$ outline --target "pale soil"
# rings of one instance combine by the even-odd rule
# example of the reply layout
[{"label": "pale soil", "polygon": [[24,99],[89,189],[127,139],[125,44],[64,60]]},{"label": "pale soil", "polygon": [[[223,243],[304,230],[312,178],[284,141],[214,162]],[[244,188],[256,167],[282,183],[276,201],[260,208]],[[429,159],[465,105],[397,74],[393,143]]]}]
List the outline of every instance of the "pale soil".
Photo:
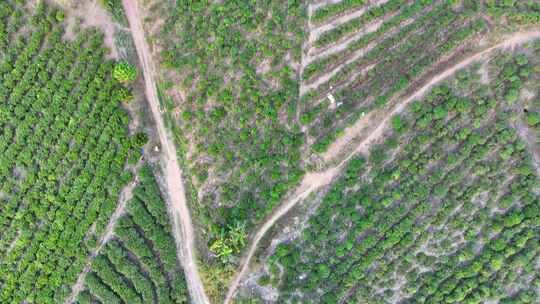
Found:
[{"label": "pale soil", "polygon": [[18,242],[21,233],[19,229],[17,232],[17,234],[10,243],[8,247],[6,253],[5,251],[4,255],[8,255],[15,247],[17,244],[17,240]]},{"label": "pale soil", "polygon": [[168,191],[168,201],[173,217],[173,232],[178,248],[178,257],[183,267],[190,296],[193,303],[209,303],[200,278],[195,258],[194,235],[192,222],[186,199],[181,170],[178,162],[175,144],[168,134],[162,117],[160,113],[160,105],[157,93],[157,87],[154,79],[155,73],[150,51],[146,41],[136,0],[122,0],[124,8],[130,26],[144,76],[146,88],[146,94],[156,125],[163,153],[162,164],[163,176],[166,182],[165,186]]},{"label": "pale soil", "polygon": [[478,72],[480,75],[480,83],[483,84],[488,84],[489,82],[489,61],[486,60],[481,66]]},{"label": "pale soil", "polygon": [[79,18],[82,20],[81,28],[85,28],[98,27],[104,34],[104,43],[112,52],[108,55],[112,58],[118,58],[118,53],[115,46],[114,37],[116,30],[124,28],[112,21],[112,17],[110,15],[98,2],[98,0],[87,0],[85,1],[71,1],[72,3],[68,5],[64,4],[66,11],[66,30],[65,37],[72,40],[78,33],[74,32],[76,23]]},{"label": "pale soil", "polygon": [[[534,39],[540,38],[540,30],[526,32],[516,33],[511,36],[506,38],[506,40],[468,57],[431,78],[428,82],[411,95],[401,101],[391,111],[387,111],[385,118],[379,121],[377,127],[363,140],[359,143],[353,151],[336,165],[322,172],[311,172],[306,174],[303,179],[299,188],[280,206],[275,211],[259,228],[252,239],[245,255],[242,260],[240,270],[234,279],[230,284],[225,303],[231,303],[236,293],[242,279],[249,270],[249,264],[257,249],[258,244],[265,234],[273,225],[277,221],[300,201],[305,198],[311,193],[321,187],[328,184],[337,176],[348,160],[358,153],[366,154],[369,150],[370,144],[382,136],[393,116],[403,111],[409,103],[421,97],[431,89],[431,87],[445,79],[453,74],[458,70],[476,61],[481,59],[495,49],[502,49],[512,47]],[[350,128],[346,129],[345,135],[349,138],[354,136],[369,120],[366,118],[359,120],[355,125]],[[332,159],[334,155],[339,155],[341,149],[346,143],[339,140],[332,146],[326,154],[326,159]]]},{"label": "pale soil", "polygon": [[87,258],[82,272],[78,276],[76,283],[72,287],[72,291],[69,297],[65,300],[64,304],[73,303],[76,301],[79,294],[84,288],[84,280],[86,276],[91,269],[91,265],[93,260],[100,252],[106,243],[110,240],[114,233],[114,228],[118,220],[125,212],[126,203],[133,197],[132,193],[138,182],[138,177],[134,177],[136,178],[124,188],[120,194],[119,202],[107,225],[104,233],[98,241],[98,246],[93,250],[92,250]]}]

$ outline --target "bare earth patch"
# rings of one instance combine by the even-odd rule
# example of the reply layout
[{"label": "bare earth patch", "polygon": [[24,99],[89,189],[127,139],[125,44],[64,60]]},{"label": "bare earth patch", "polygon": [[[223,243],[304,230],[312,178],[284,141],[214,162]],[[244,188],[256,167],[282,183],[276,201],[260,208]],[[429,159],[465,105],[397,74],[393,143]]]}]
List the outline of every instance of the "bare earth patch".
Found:
[{"label": "bare earth patch", "polygon": [[112,52],[108,55],[112,58],[118,58],[118,53],[115,46],[114,39],[115,30],[122,28],[113,21],[111,16],[98,2],[98,0],[87,0],[83,1],[73,1],[69,4],[67,4],[70,1],[64,1],[62,2],[67,3],[62,5],[66,11],[66,30],[65,37],[71,40],[77,35],[77,22],[81,21],[80,26],[82,29],[94,27],[99,28],[104,34],[104,43]]}]

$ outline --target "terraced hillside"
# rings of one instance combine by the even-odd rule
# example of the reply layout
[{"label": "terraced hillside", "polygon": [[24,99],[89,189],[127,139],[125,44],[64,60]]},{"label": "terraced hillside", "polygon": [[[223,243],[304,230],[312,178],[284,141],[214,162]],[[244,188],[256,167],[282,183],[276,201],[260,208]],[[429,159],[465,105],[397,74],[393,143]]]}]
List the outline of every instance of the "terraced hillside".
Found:
[{"label": "terraced hillside", "polygon": [[126,161],[133,156],[137,160],[136,142],[130,137],[128,128],[129,116],[121,106],[126,89],[112,78],[114,63],[105,59],[109,51],[103,45],[103,36],[95,30],[80,31],[72,40],[64,40],[64,12],[39,1],[0,1],[0,303],[62,303],[83,267],[92,246],[91,241],[101,236],[121,196],[121,190],[132,178]]},{"label": "terraced hillside", "polygon": [[419,1],[391,0],[366,4],[359,7],[352,5],[345,7],[343,2],[322,7],[313,13],[315,22],[311,37],[312,42],[307,52],[306,66],[302,74],[303,80],[300,121],[307,131],[309,142],[313,142],[313,151],[323,152],[347,126],[353,124],[360,117],[374,108],[384,106],[399,92],[405,89],[413,89],[420,76],[428,75],[434,64],[457,59],[467,46],[466,41],[477,33],[486,34],[490,26],[484,19],[479,7],[470,1],[459,6],[451,1]]},{"label": "terraced hillside", "polygon": [[243,297],[283,303],[535,303],[539,301],[539,246],[538,229],[540,204],[539,195],[540,154],[538,148],[540,121],[538,97],[540,73],[540,40],[509,51],[499,51],[465,69],[459,70],[453,78],[434,88],[424,97],[414,102],[401,114],[392,118],[392,125],[367,155],[359,155],[352,159],[339,178],[321,193],[322,197],[314,214],[307,219],[306,226],[292,239],[270,247],[264,265],[254,271],[243,292]]},{"label": "terraced hillside", "polygon": [[134,197],[127,203],[127,214],[120,218],[114,231],[114,235],[105,245],[100,254],[92,262],[91,272],[85,277],[85,289],[79,294],[77,302],[81,304],[94,303],[188,303],[187,289],[182,268],[177,259],[175,242],[171,234],[171,225],[168,217],[165,203],[161,196],[160,191],[149,166],[144,166],[139,173],[139,184],[134,190]]}]

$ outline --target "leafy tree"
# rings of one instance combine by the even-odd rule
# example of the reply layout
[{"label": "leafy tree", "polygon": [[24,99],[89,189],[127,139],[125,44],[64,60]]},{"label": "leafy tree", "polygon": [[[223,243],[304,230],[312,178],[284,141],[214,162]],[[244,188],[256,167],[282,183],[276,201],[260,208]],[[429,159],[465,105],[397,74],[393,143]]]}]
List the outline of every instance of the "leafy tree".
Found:
[{"label": "leafy tree", "polygon": [[147,134],[143,132],[138,132],[140,133],[136,133],[133,137],[133,143],[135,147],[142,147],[148,143],[149,139]]},{"label": "leafy tree", "polygon": [[113,71],[113,76],[118,82],[125,83],[129,83],[134,81],[137,77],[137,68],[133,65],[127,62],[120,62],[115,64]]},{"label": "leafy tree", "polygon": [[537,126],[539,123],[540,125],[540,115],[538,112],[532,111],[530,111],[526,113],[526,120],[528,125],[532,127]]}]

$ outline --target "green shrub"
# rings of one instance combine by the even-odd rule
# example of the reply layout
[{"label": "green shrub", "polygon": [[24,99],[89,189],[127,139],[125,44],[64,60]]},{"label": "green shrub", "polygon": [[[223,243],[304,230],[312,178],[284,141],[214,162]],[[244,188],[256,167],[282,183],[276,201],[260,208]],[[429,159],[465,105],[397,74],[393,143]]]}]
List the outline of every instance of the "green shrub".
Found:
[{"label": "green shrub", "polygon": [[119,82],[124,83],[130,83],[136,80],[137,76],[137,68],[133,65],[129,63],[125,62],[119,62],[114,66],[113,73],[113,78]]},{"label": "green shrub", "polygon": [[540,122],[540,115],[538,112],[530,111],[526,113],[526,120],[528,125],[532,127],[535,126],[537,126]]},{"label": "green shrub", "polygon": [[138,132],[140,133],[136,133],[133,138],[133,142],[134,146],[139,147],[139,148],[142,147],[148,143],[149,139],[147,134],[143,132]]}]

